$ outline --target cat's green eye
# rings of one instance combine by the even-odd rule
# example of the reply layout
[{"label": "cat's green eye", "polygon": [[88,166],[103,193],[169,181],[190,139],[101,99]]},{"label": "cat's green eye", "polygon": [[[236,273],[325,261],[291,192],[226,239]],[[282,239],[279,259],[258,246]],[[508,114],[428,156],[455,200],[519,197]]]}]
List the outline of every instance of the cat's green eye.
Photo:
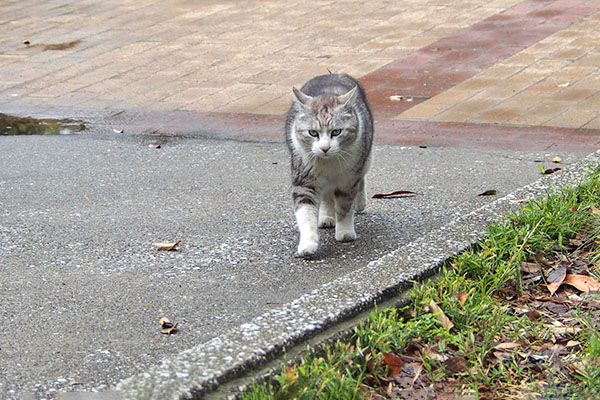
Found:
[{"label": "cat's green eye", "polygon": [[333,129],[335,130],[331,130],[331,132],[330,132],[332,137],[334,137],[340,135],[342,130],[340,129]]},{"label": "cat's green eye", "polygon": [[316,130],[308,130],[308,134],[313,137],[317,137],[319,136],[319,132]]}]

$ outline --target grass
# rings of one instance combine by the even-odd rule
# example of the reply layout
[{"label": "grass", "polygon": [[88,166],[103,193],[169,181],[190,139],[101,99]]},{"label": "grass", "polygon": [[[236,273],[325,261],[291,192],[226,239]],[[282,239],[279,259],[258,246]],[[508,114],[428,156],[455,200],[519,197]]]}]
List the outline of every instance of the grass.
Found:
[{"label": "grass", "polygon": [[241,399],[447,399],[600,399],[600,298],[597,293],[600,253],[600,168],[590,173],[586,182],[575,188],[555,189],[544,202],[531,202],[505,223],[491,226],[485,239],[474,248],[459,255],[441,269],[437,279],[416,283],[409,293],[410,303],[401,309],[386,309],[371,314],[368,321],[357,327],[348,343],[339,342],[316,355],[309,352],[301,363],[286,366],[268,382],[255,384]]}]

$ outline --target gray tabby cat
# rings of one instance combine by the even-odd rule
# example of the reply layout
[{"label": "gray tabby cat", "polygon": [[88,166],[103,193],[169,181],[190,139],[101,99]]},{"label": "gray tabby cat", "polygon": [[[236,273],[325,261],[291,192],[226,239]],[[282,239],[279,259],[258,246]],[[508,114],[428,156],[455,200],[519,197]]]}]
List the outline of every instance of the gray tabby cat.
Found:
[{"label": "gray tabby cat", "polygon": [[356,239],[354,224],[354,211],[363,211],[366,205],[365,175],[370,165],[372,157],[373,125],[371,113],[364,90],[355,79],[345,74],[330,74],[313,78],[303,85],[300,91],[293,87],[294,100],[287,116],[286,127],[287,144],[291,154],[292,190],[294,209],[300,235],[297,255],[308,257],[316,254],[319,244],[318,228],[335,227],[335,238],[339,241],[352,241]]}]

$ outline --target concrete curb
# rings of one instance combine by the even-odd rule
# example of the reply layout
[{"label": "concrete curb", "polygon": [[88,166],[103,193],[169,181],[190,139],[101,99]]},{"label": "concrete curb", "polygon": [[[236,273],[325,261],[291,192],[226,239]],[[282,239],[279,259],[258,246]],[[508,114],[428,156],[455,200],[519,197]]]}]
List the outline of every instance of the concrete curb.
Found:
[{"label": "concrete curb", "polygon": [[483,238],[487,227],[520,208],[519,199],[543,199],[553,187],[571,186],[581,183],[591,167],[600,163],[600,151],[596,151],[572,166],[552,175],[546,176],[443,227],[435,230],[379,259],[370,262],[365,267],[327,284],[282,307],[269,311],[223,336],[218,337],[164,360],[158,365],[141,374],[135,375],[118,383],[115,389],[121,398],[158,399],[199,398],[224,383],[281,355],[284,348],[296,345],[328,329],[335,329],[334,325],[357,315],[373,305],[397,295],[409,286],[411,281],[421,279],[435,273],[438,267],[449,258],[470,247]]}]

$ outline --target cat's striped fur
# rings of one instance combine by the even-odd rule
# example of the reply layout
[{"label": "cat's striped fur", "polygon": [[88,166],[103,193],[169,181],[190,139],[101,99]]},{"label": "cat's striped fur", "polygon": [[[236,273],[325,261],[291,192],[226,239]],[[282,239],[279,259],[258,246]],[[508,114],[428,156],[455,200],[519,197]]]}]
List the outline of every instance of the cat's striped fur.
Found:
[{"label": "cat's striped fur", "polygon": [[331,74],[315,77],[302,86],[301,90],[293,89],[294,99],[287,116],[286,127],[287,144],[291,154],[292,190],[294,209],[300,235],[298,250],[299,255],[305,257],[314,255],[317,251],[319,242],[318,228],[335,227],[335,236],[338,241],[351,241],[357,239],[354,227],[354,211],[361,211],[366,207],[365,175],[370,165],[372,156],[373,132],[372,116],[364,90],[355,79],[345,74]]}]

